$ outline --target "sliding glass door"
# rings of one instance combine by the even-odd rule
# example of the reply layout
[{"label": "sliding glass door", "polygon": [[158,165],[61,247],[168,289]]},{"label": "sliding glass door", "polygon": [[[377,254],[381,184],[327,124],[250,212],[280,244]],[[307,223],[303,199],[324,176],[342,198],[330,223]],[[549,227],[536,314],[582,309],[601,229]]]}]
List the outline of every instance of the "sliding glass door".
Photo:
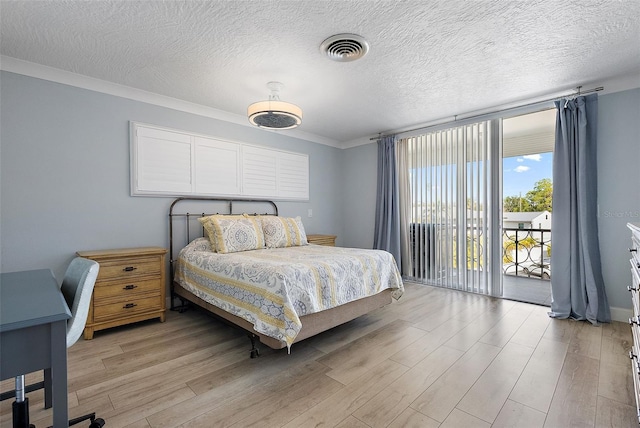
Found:
[{"label": "sliding glass door", "polygon": [[401,215],[408,227],[403,248],[409,262],[403,266],[403,274],[416,280],[427,284],[498,296],[502,295],[502,254],[500,222],[501,196],[501,120],[481,122],[403,139],[398,144],[398,163],[400,174],[401,198]]}]

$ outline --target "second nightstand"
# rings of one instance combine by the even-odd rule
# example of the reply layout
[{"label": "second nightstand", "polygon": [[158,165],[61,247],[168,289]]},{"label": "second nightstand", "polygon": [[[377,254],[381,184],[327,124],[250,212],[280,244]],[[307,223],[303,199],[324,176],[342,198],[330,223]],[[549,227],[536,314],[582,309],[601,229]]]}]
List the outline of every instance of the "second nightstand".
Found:
[{"label": "second nightstand", "polygon": [[328,246],[335,246],[335,241],[337,236],[333,235],[313,234],[307,236],[307,240],[309,244],[312,244]]}]

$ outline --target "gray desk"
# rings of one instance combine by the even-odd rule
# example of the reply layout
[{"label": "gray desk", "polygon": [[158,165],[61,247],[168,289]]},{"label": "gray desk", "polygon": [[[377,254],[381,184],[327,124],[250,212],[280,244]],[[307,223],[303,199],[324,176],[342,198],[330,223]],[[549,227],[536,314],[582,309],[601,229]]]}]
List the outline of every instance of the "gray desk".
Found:
[{"label": "gray desk", "polygon": [[[57,283],[50,269],[0,274],[0,380],[8,379],[19,375],[45,369],[45,390],[51,390],[53,401],[53,424],[55,428],[68,427],[66,324],[71,314]],[[50,397],[44,400],[51,402],[51,394],[45,391],[45,395]]]}]

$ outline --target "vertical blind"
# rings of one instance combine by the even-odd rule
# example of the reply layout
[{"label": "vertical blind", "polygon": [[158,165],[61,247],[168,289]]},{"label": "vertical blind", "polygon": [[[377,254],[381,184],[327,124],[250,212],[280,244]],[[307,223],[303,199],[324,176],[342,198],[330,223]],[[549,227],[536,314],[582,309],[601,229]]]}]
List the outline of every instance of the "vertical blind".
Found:
[{"label": "vertical blind", "polygon": [[407,186],[408,190],[400,192],[400,202],[404,209],[403,221],[409,224],[407,249],[410,263],[404,266],[403,274],[416,280],[433,285],[484,294],[501,295],[501,270],[500,231],[500,163],[501,141],[499,129],[500,121],[481,122],[407,138],[400,140],[398,149],[401,186]]}]

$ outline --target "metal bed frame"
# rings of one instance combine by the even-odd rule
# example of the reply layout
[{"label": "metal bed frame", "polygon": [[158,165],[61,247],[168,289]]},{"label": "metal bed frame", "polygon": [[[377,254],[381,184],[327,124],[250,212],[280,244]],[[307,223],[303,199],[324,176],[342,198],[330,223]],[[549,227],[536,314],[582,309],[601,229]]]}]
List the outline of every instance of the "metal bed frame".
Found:
[{"label": "metal bed frame", "polygon": [[[192,220],[216,214],[230,215],[234,214],[234,202],[240,205],[255,204],[253,205],[265,204],[269,205],[272,212],[259,214],[255,212],[250,215],[278,215],[278,208],[274,201],[268,200],[225,198],[183,197],[179,197],[172,202],[169,209],[169,255],[171,286],[171,310],[177,309],[173,302],[175,296],[173,279],[174,275],[174,232],[174,221],[178,218],[183,218],[186,241],[179,246],[178,251],[192,240],[192,233],[193,227]],[[178,205],[183,205],[190,202],[200,205],[202,204],[221,205],[227,204],[225,212],[216,211],[212,212],[191,213],[187,210],[179,210]],[[204,236],[204,228],[197,221],[197,228],[198,232],[194,234],[196,238]]]},{"label": "metal bed frame", "polygon": [[[234,214],[234,206],[241,206],[254,215],[278,215],[278,207],[273,201],[267,200],[224,198],[181,197],[174,200],[169,209],[169,236],[170,242],[169,255],[171,282],[170,290],[171,310],[183,312],[192,304],[200,307],[215,315],[223,321],[246,332],[251,342],[250,358],[259,357],[259,351],[256,345],[258,341],[273,349],[281,349],[286,346],[283,342],[255,331],[252,324],[245,320],[227,312],[201,299],[174,283],[174,256],[194,238],[204,236],[204,230],[197,218],[217,214],[230,215]],[[338,307],[306,315],[300,317],[303,326],[294,343],[354,319],[371,311],[391,303],[391,290],[387,289],[378,294],[347,303]],[[225,208],[206,212],[189,210],[190,207],[201,207],[210,205]],[[265,203],[270,212],[260,214],[254,209],[258,206],[265,207]],[[183,240],[176,242],[176,236],[184,236]],[[175,298],[180,299],[181,305],[175,305]],[[179,224],[182,224],[182,230],[176,230]],[[183,209],[184,204],[188,207]]]}]

